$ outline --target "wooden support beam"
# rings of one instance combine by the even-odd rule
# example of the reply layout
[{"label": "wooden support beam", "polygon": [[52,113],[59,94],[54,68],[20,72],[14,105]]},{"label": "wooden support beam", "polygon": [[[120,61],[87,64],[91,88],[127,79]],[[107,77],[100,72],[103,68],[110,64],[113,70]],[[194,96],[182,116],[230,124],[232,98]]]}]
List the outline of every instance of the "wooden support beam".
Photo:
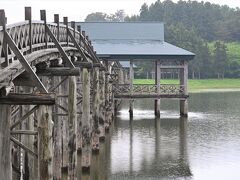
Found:
[{"label": "wooden support beam", "polygon": [[17,105],[54,105],[55,103],[55,95],[53,94],[24,94],[10,93],[9,95],[4,97],[0,97],[0,104]]},{"label": "wooden support beam", "polygon": [[0,105],[0,173],[1,179],[11,180],[12,178],[12,172],[11,157],[10,138],[10,129],[11,111],[11,107],[8,105]]},{"label": "wooden support beam", "polygon": [[53,173],[52,166],[52,160],[53,156],[52,151],[52,142],[53,144],[52,131],[53,126],[52,117],[52,109],[50,106],[44,105],[40,105],[39,108],[37,112],[38,130],[38,175],[39,179],[44,180],[48,180],[53,178],[52,175],[53,177],[52,171]]},{"label": "wooden support beam", "polygon": [[77,92],[76,77],[72,76],[70,77],[69,78],[69,87],[68,106],[68,111],[69,131],[68,150],[69,165],[68,166],[68,178],[71,179],[77,179],[77,174],[76,170],[77,164],[77,154],[76,143],[77,125]]},{"label": "wooden support beam", "polygon": [[83,78],[83,91],[82,110],[82,152],[82,168],[83,172],[88,172],[90,171],[91,155],[92,150],[91,149],[91,131],[90,112],[90,74],[88,70],[89,69],[83,68],[83,72],[82,70],[83,75],[82,80]]},{"label": "wooden support beam", "polygon": [[67,67],[71,68],[75,68],[75,67],[71,61],[68,57],[67,55],[58,41],[54,35],[51,31],[47,25],[46,27],[46,31],[51,39],[53,40],[53,42],[56,46],[61,55],[63,60]]},{"label": "wooden support beam", "polygon": [[11,130],[18,126],[20,124],[32,114],[38,109],[38,106],[35,106],[30,110],[17,121],[12,124],[10,128]]},{"label": "wooden support beam", "polygon": [[30,154],[36,157],[38,157],[37,153],[36,153],[32,150],[30,149],[22,143],[18,141],[18,140],[13,137],[10,138],[12,142],[13,142],[21,148],[26,151]]},{"label": "wooden support beam", "polygon": [[8,33],[9,32],[5,32],[4,37],[5,37],[7,42],[9,46],[12,50],[24,68],[29,74],[31,78],[36,84],[40,92],[44,93],[48,93],[47,89],[45,87],[40,80],[28,62],[20,51],[15,43],[11,37]]},{"label": "wooden support beam", "polygon": [[60,67],[56,67],[58,68],[47,68],[42,70],[36,71],[37,75],[42,76],[79,76],[80,74],[80,68],[77,67],[73,68],[69,69],[71,68]]},{"label": "wooden support beam", "polygon": [[83,62],[78,61],[74,62],[74,65],[78,67],[91,69],[92,67],[93,69],[93,65],[92,62]]},{"label": "wooden support beam", "polygon": [[97,56],[96,54],[87,42],[88,42],[88,38],[87,37],[89,36],[85,37],[85,34],[86,36],[85,31],[82,31],[82,34],[80,34],[81,41],[83,42],[84,46],[88,52],[89,52],[92,57],[95,63],[96,62],[100,62],[100,61]]},{"label": "wooden support beam", "polygon": [[16,130],[9,132],[12,134],[10,135],[15,135],[19,134],[24,135],[38,135],[38,132],[37,131],[23,130]]}]

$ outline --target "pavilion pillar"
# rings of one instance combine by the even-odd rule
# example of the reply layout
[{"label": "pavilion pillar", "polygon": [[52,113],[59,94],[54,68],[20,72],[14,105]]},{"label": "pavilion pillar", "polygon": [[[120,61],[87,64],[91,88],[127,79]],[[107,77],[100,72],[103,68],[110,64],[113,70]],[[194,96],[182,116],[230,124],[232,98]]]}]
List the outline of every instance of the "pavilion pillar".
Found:
[{"label": "pavilion pillar", "polygon": [[12,179],[12,166],[11,162],[10,135],[10,130],[11,110],[11,106],[9,105],[0,105],[0,175],[1,179],[5,179],[8,180]]},{"label": "pavilion pillar", "polygon": [[[180,69],[180,85],[184,87],[184,95],[188,95],[188,62],[186,61],[184,61],[184,67]],[[185,99],[181,99],[180,102],[180,115],[186,117],[188,116],[188,102],[187,98]]]},{"label": "pavilion pillar", "polygon": [[[160,83],[161,75],[160,66],[160,62],[161,61],[157,60],[155,62],[155,84],[157,87],[157,94],[160,95]],[[156,99],[155,102],[155,115],[156,117],[160,117],[160,99]]]},{"label": "pavilion pillar", "polygon": [[[134,75],[133,62],[134,61],[130,60],[130,70],[129,74],[130,84],[130,93],[132,96],[133,92],[133,85]],[[133,115],[133,100],[131,100],[133,99],[129,100],[129,111],[130,119],[132,119]]]}]

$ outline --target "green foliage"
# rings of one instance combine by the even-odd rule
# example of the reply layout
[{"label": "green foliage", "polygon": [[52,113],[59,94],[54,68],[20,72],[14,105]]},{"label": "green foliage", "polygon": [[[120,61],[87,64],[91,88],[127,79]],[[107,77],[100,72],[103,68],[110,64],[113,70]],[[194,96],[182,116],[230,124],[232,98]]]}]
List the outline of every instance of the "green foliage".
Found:
[{"label": "green foliage", "polygon": [[[189,71],[190,76],[192,79],[224,77],[235,78],[240,78],[240,9],[236,7],[236,9],[209,3],[209,2],[186,1],[180,0],[176,3],[169,0],[162,1],[158,0],[149,6],[146,3],[142,5],[139,15],[125,16],[124,10],[119,10],[114,14],[108,15],[104,13],[93,13],[87,16],[86,21],[153,21],[164,22],[165,26],[165,40],[170,43],[195,53],[196,55],[194,60],[190,62]],[[137,76],[143,78],[153,70],[154,64],[150,63],[138,62],[137,65],[142,68],[138,70]]]},{"label": "green foliage", "polygon": [[117,10],[114,14],[110,14],[110,15],[107,14],[102,12],[98,12],[92,13],[88,15],[87,16],[85,19],[86,22],[105,22],[109,21],[114,22],[123,22],[126,15],[125,14],[124,10]]}]

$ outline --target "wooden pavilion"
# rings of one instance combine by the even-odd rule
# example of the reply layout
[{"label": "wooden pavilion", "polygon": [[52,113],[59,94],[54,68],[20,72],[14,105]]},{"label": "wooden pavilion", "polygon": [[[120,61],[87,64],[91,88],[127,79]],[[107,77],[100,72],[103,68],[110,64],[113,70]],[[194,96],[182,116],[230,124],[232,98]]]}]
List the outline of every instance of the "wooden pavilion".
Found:
[{"label": "wooden pavilion", "polygon": [[[114,88],[115,93],[114,98],[119,99],[128,98],[126,99],[147,98],[155,99],[155,115],[160,117],[160,98],[167,98],[178,99],[180,102],[180,114],[183,116],[187,116],[188,112],[188,62],[194,58],[194,54],[181,48],[175,46],[164,41],[164,27],[163,23],[155,22],[126,22],[122,23],[118,22],[80,22],[81,28],[86,31],[91,38],[93,46],[95,47],[98,57],[108,63],[116,61],[130,61],[130,84],[116,84]],[[138,61],[155,62],[155,84],[149,85],[141,85],[133,84],[134,74],[133,62],[137,60]],[[179,84],[161,84],[161,69],[175,69],[179,70]],[[133,112],[133,104],[130,100],[130,108],[129,110],[131,116]]]}]

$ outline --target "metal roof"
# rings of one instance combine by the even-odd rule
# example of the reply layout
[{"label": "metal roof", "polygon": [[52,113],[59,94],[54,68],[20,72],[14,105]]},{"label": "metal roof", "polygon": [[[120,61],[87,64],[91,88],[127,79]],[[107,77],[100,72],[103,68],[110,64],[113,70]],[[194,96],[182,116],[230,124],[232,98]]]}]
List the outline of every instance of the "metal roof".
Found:
[{"label": "metal roof", "polygon": [[188,60],[193,59],[195,55],[188,51],[181,48],[175,46],[164,41],[164,28],[162,23],[154,22],[121,23],[117,22],[80,22],[81,28],[86,31],[86,35],[87,34],[91,40],[95,50],[97,51],[97,55],[101,58],[119,60],[123,61],[136,60],[144,60],[169,59],[169,60],[173,59]]},{"label": "metal roof", "polygon": [[[130,68],[130,61],[119,61],[119,62],[123,68]],[[133,68],[136,68],[137,67],[134,63],[133,66]]]}]

